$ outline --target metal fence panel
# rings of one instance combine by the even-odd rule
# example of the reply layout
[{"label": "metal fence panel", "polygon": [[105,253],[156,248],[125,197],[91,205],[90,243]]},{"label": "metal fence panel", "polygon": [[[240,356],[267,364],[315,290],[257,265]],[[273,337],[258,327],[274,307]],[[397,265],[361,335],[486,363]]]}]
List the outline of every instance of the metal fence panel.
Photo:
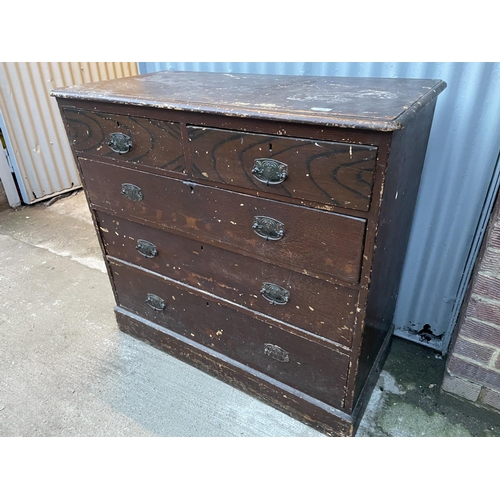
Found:
[{"label": "metal fence panel", "polygon": [[58,193],[76,188],[81,184],[57,105],[54,98],[49,96],[49,92],[54,88],[95,81],[134,75],[138,73],[137,62],[84,62],[60,63],[26,62],[2,62],[0,66],[0,105],[8,135],[11,141],[15,173],[24,202],[29,204]]}]

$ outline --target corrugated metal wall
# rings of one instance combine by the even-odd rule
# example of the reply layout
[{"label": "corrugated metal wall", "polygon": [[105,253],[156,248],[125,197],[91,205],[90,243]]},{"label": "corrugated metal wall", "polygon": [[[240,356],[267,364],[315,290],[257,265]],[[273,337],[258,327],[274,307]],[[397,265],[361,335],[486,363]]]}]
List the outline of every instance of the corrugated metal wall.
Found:
[{"label": "corrugated metal wall", "polygon": [[104,80],[138,74],[137,62],[111,62],[35,63],[11,62],[0,64],[0,105],[11,146],[15,173],[24,203],[30,203],[79,186],[80,181],[55,99],[49,96],[49,92],[55,88],[93,81]]},{"label": "corrugated metal wall", "polygon": [[418,332],[427,323],[433,332],[441,337],[429,343],[433,347],[444,352],[447,348],[467,279],[462,279],[464,272],[468,273],[475,258],[474,248],[480,235],[477,229],[488,200],[494,190],[489,189],[493,178],[498,177],[495,167],[500,148],[500,63],[175,63],[171,62],[151,63],[141,62],[139,68],[141,73],[163,70],[178,70],[310,75],[396,77],[444,79],[449,87],[439,96],[424,169],[394,321],[398,334],[419,342]]}]

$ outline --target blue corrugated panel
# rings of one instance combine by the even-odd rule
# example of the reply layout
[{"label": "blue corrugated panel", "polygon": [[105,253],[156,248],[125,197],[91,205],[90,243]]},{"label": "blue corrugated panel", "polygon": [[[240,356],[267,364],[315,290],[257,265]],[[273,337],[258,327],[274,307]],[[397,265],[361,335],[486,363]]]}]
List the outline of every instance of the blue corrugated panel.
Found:
[{"label": "blue corrugated panel", "polygon": [[441,339],[432,343],[433,347],[445,351],[449,342],[458,306],[463,296],[463,273],[469,273],[475,256],[471,249],[476,247],[474,240],[485,204],[493,195],[488,189],[496,173],[496,160],[500,150],[500,63],[248,63],[186,63],[159,62],[155,63],[139,63],[140,73],[165,70],[204,71],[222,72],[307,75],[418,78],[443,79],[449,87],[439,96],[418,198],[394,321],[397,334],[418,341],[416,333],[427,323],[435,334],[442,335]]}]

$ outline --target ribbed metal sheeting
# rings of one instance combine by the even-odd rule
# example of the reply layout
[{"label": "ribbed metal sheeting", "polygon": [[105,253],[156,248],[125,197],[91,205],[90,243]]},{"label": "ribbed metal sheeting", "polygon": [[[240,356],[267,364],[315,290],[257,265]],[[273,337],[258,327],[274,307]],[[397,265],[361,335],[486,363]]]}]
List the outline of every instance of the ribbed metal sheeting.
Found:
[{"label": "ribbed metal sheeting", "polygon": [[499,176],[496,160],[500,150],[500,63],[205,63],[141,62],[138,67],[141,73],[164,70],[206,71],[279,74],[443,79],[449,86],[438,98],[402,279],[394,321],[397,335],[419,342],[426,342],[418,334],[427,324],[435,336],[427,344],[440,351],[446,352],[476,254],[482,231],[477,229],[487,218]]},{"label": "ribbed metal sheeting", "polygon": [[137,62],[87,62],[55,63],[5,62],[0,64],[0,105],[11,146],[15,173],[24,203],[32,203],[55,194],[76,188],[81,184],[56,102],[49,94],[54,88],[95,81],[135,75],[138,73]]}]

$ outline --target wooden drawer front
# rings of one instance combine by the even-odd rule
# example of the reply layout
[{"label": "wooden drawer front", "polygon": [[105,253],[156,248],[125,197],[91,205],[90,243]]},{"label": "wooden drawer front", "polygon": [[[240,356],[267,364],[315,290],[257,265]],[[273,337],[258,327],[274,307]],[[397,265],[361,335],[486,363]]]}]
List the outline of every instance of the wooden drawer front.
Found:
[{"label": "wooden drawer front", "polygon": [[[107,158],[111,158],[133,164],[149,166],[161,170],[185,173],[185,162],[179,124],[122,115],[109,114],[68,108],[63,108],[64,115],[69,125],[68,135],[76,152],[91,155],[96,155]],[[108,144],[112,133],[120,133],[130,137],[132,146],[128,152],[121,154],[113,151]],[[115,144],[114,148],[120,147],[119,143]]]},{"label": "wooden drawer front", "polygon": [[[194,176],[198,178],[285,196],[364,211],[369,210],[377,151],[376,147],[278,137],[195,127],[188,127],[189,148]],[[264,174],[252,173],[256,159],[274,159],[286,165],[287,177],[282,183],[279,175],[272,181],[276,166],[267,166]],[[278,184],[265,184],[271,173],[271,182],[281,182]],[[255,177],[264,175],[264,182]]]},{"label": "wooden drawer front", "polygon": [[[112,263],[111,267],[120,306],[162,326],[170,329],[233,359],[336,407],[341,407],[344,398],[349,356],[264,323],[257,319],[210,299],[200,296],[163,278],[123,265]],[[152,295],[161,298],[162,303]]]},{"label": "wooden drawer front", "polygon": [[[326,274],[351,282],[358,282],[365,226],[365,220],[252,197],[201,185],[187,185],[183,181],[154,175],[92,161],[81,159],[80,163],[91,202],[97,207],[105,207],[126,218],[131,217],[160,224],[205,240],[217,241],[263,257],[284,267],[290,266],[301,271]],[[256,216],[273,218],[284,225],[284,235],[279,241],[269,241],[257,235],[253,228]],[[140,189],[140,201],[133,201],[122,194],[123,184],[135,186]]]},{"label": "wooden drawer front", "polygon": [[[316,334],[350,347],[353,333],[358,294],[356,290],[326,282],[207,244],[155,229],[99,212],[97,218],[107,255],[126,261],[187,284]],[[277,284],[289,293],[288,301],[282,305],[270,303],[269,286],[261,292],[264,283]]]}]

